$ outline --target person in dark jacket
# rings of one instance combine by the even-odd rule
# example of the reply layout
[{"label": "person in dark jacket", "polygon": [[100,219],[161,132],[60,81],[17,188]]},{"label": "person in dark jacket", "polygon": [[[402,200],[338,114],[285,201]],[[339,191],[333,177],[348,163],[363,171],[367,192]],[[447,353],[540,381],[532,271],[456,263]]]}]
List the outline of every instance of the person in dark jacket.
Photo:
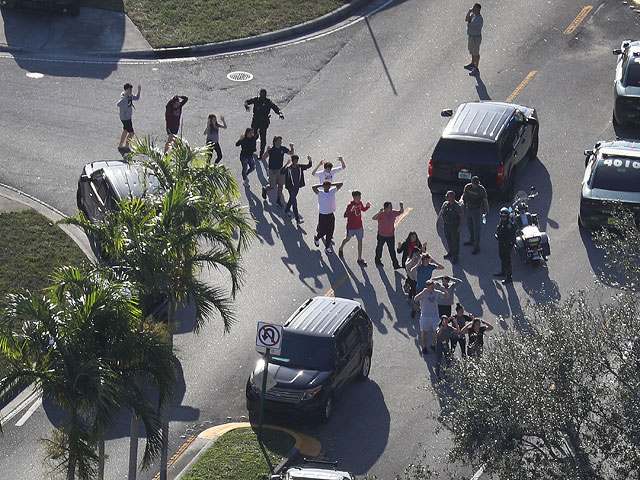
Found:
[{"label": "person in dark jacket", "polygon": [[248,174],[255,170],[255,165],[254,156],[256,149],[256,144],[257,138],[254,134],[253,128],[247,128],[235,145],[241,147],[240,159],[242,167],[242,176],[245,187],[249,185]]},{"label": "person in dark jacket", "polygon": [[266,146],[267,132],[270,122],[270,113],[272,109],[282,120],[284,116],[280,109],[268,98],[266,89],[261,89],[259,92],[259,96],[248,99],[244,102],[245,110],[250,111],[250,105],[253,105],[253,116],[251,125],[255,132],[259,131],[260,141],[260,157],[263,157]]},{"label": "person in dark jacket", "polygon": [[[403,267],[406,263],[407,259],[411,257],[414,249],[420,250],[423,246],[419,239],[417,234],[415,231],[411,231],[404,242],[398,242],[397,253],[402,253],[402,257],[401,264]],[[427,244],[425,241],[424,248]]]},{"label": "person in dark jacket", "polygon": [[443,221],[445,237],[447,243],[448,253],[444,256],[445,260],[450,258],[453,264],[457,263],[459,255],[460,235],[464,221],[464,215],[463,208],[456,199],[454,191],[450,190],[445,194],[446,200],[442,206],[436,221],[436,230],[441,220]]},{"label": "person in dark jacket", "polygon": [[281,173],[285,175],[285,187],[289,194],[289,199],[284,210],[287,216],[291,217],[291,208],[293,211],[297,224],[303,223],[303,219],[301,219],[298,211],[297,198],[300,188],[305,186],[304,176],[303,172],[312,166],[311,156],[307,156],[308,164],[304,165],[299,164],[299,159],[298,155],[292,155],[283,168],[282,167]]},{"label": "person in dark jacket", "polygon": [[167,102],[165,109],[165,113],[166,129],[168,137],[165,145],[164,152],[166,153],[178,132],[180,127],[182,108],[188,101],[188,97],[175,95]]},{"label": "person in dark jacket", "polygon": [[504,276],[503,284],[512,283],[512,270],[511,253],[516,240],[516,227],[509,219],[509,212],[507,208],[503,207],[500,211],[500,221],[496,230],[495,236],[499,243],[499,255],[501,262],[501,271],[493,275],[498,276]]}]

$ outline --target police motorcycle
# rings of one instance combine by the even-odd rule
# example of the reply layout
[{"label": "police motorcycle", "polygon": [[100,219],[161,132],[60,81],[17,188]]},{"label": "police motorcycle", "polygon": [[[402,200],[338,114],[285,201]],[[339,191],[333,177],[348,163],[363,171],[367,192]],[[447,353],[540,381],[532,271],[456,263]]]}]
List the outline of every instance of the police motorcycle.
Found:
[{"label": "police motorcycle", "polygon": [[547,261],[547,258],[550,254],[550,248],[547,234],[539,229],[537,214],[529,212],[528,201],[538,196],[535,186],[532,186],[529,194],[523,191],[518,191],[515,195],[512,205],[508,208],[510,215],[510,220],[517,227],[516,238],[516,242],[514,246],[523,262],[528,263],[534,266],[538,266],[542,260]]}]

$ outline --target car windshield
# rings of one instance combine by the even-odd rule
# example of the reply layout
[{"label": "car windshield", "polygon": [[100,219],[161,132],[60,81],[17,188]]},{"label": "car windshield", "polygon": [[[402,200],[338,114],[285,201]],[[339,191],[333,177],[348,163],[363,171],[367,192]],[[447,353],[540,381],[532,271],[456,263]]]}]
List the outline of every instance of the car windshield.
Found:
[{"label": "car windshield", "polygon": [[314,370],[322,370],[326,371],[331,370],[333,361],[334,343],[333,338],[300,334],[285,330],[283,334],[281,351],[280,355],[271,357],[272,363],[284,366]]},{"label": "car windshield", "polygon": [[598,161],[594,174],[592,188],[625,192],[640,192],[640,159],[620,157],[606,157]]},{"label": "car windshield", "polygon": [[629,64],[625,81],[626,81],[625,85],[628,86],[640,87],[640,63],[637,62],[638,59],[633,59]]},{"label": "car windshield", "polygon": [[483,141],[463,140],[448,138],[441,138],[437,145],[433,155],[434,161],[439,162],[467,164],[495,164],[498,156],[496,143]]}]

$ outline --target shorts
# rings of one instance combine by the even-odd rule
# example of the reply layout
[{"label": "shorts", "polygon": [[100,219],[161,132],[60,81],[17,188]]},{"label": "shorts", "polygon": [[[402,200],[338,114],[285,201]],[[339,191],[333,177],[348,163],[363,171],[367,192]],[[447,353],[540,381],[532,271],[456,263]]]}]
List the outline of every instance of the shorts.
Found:
[{"label": "shorts", "polygon": [[167,127],[166,131],[168,136],[174,136],[178,134],[178,128],[174,129],[176,130],[174,131],[168,127]]},{"label": "shorts", "polygon": [[129,133],[134,133],[134,130],[132,124],[132,120],[130,119],[126,120],[121,120],[121,121],[123,125],[123,130],[127,131]]},{"label": "shorts", "polygon": [[285,175],[280,173],[280,169],[269,169],[269,175],[268,179],[270,187],[275,189],[276,185],[280,186],[283,186],[285,182]]},{"label": "shorts", "polygon": [[353,230],[351,230],[347,229],[346,239],[347,238],[348,239],[354,236],[358,239],[362,239],[363,237],[363,229],[361,226],[361,228]]},{"label": "shorts", "polygon": [[439,321],[440,321],[437,315],[431,316],[421,315],[419,320],[420,328],[420,332],[432,331],[436,331]]},{"label": "shorts", "polygon": [[471,56],[479,56],[480,54],[480,46],[482,38],[481,36],[468,36],[468,50]]}]

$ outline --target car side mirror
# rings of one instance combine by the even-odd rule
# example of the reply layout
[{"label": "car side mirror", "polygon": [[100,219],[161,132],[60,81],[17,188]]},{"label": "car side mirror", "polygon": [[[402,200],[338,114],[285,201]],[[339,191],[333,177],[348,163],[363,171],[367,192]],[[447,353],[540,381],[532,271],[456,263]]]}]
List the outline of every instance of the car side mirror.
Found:
[{"label": "car side mirror", "polygon": [[593,155],[593,150],[584,150],[584,153],[585,157],[591,157],[589,156]]},{"label": "car side mirror", "polygon": [[615,49],[614,51],[613,49],[613,54],[616,55],[620,55],[622,54],[622,50],[620,49]]},{"label": "car side mirror", "polygon": [[80,181],[83,182],[87,182],[91,179],[90,178],[88,175],[84,174],[80,176]]},{"label": "car side mirror", "polygon": [[537,119],[533,117],[527,117],[527,123],[533,125],[533,126],[537,126],[539,123]]},{"label": "car side mirror", "polygon": [[451,109],[445,109],[441,111],[441,116],[444,117],[451,117],[453,114],[453,110]]}]

